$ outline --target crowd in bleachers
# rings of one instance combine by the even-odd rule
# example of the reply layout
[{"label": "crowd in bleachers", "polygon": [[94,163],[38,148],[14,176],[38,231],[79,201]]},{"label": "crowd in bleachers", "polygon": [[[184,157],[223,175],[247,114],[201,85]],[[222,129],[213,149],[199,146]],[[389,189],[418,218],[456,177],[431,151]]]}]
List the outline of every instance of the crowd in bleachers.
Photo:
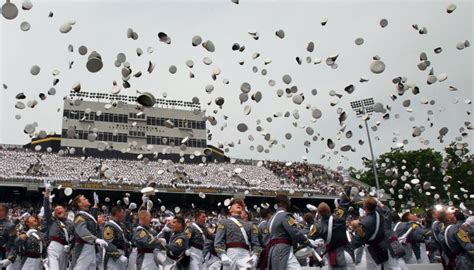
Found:
[{"label": "crowd in bleachers", "polygon": [[210,162],[197,164],[175,163],[170,160],[149,160],[103,159],[90,156],[67,155],[55,153],[40,152],[24,149],[0,149],[0,181],[8,179],[20,179],[24,181],[41,181],[45,178],[55,181],[71,181],[77,183],[99,183],[108,184],[112,183],[144,186],[154,181],[158,187],[212,188],[224,190],[251,191],[276,191],[280,190],[306,192],[310,194],[338,194],[341,190],[341,178],[339,174],[321,166],[302,163],[287,164],[280,162],[261,162],[257,165],[243,164],[237,161],[227,162]]}]

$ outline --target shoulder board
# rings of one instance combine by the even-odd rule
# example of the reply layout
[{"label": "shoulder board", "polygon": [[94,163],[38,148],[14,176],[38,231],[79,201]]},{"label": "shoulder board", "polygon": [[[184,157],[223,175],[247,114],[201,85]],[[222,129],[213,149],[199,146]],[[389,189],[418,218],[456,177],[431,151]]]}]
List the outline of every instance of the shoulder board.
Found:
[{"label": "shoulder board", "polygon": [[296,225],[296,221],[294,217],[291,215],[288,216],[288,221],[287,221],[290,226],[294,226]]},{"label": "shoulder board", "polygon": [[145,230],[141,229],[142,230],[139,230],[138,236],[139,238],[143,238],[147,236],[147,234]]},{"label": "shoulder board", "polygon": [[344,214],[344,210],[342,208],[338,208],[335,213],[335,216],[338,218],[342,218]]},{"label": "shoulder board", "polygon": [[175,244],[180,247],[182,246],[184,242],[183,239],[179,238],[175,240]]},{"label": "shoulder board", "polygon": [[356,230],[355,233],[358,236],[362,238],[366,237],[365,236],[365,228],[363,226],[359,225]]},{"label": "shoulder board", "polygon": [[456,234],[459,239],[463,242],[468,243],[470,243],[470,239],[467,233],[464,229],[460,228]]},{"label": "shoulder board", "polygon": [[74,221],[74,224],[77,224],[81,222],[85,222],[84,216],[83,218],[81,215],[77,215]]},{"label": "shoulder board", "polygon": [[258,234],[258,229],[256,225],[254,223],[252,226],[252,230],[254,234]]},{"label": "shoulder board", "polygon": [[105,240],[110,240],[114,238],[114,230],[110,227],[112,226],[106,226],[103,233],[104,239]]}]

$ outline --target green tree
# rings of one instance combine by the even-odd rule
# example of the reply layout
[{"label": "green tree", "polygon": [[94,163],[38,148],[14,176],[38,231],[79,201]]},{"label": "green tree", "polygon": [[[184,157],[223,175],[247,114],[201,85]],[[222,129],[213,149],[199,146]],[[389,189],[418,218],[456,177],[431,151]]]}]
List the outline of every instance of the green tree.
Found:
[{"label": "green tree", "polygon": [[[380,188],[391,196],[390,205],[396,207],[397,209],[415,207],[430,207],[437,203],[447,203],[450,201],[456,204],[461,200],[465,201],[474,190],[474,176],[473,178],[474,167],[473,156],[469,154],[469,150],[464,147],[461,148],[458,143],[454,143],[445,148],[444,158],[441,153],[432,149],[423,149],[411,151],[405,151],[402,149],[394,149],[390,152],[383,154],[376,160],[377,174],[379,178]],[[352,170],[352,176],[370,185],[375,186],[375,179],[373,173],[371,160],[364,159],[364,164],[365,168],[361,170],[357,171]]]}]

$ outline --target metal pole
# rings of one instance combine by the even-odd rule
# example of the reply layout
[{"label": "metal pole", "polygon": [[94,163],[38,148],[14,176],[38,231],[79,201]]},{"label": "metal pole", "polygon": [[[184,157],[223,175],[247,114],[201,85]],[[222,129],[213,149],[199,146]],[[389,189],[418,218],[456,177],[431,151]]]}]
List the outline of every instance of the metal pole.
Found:
[{"label": "metal pole", "polygon": [[364,121],[368,138],[368,140],[370,148],[371,157],[372,159],[373,171],[376,183],[376,187],[377,199],[379,196],[379,182],[376,170],[376,163],[373,151],[370,134],[367,122],[367,119],[364,120]]}]

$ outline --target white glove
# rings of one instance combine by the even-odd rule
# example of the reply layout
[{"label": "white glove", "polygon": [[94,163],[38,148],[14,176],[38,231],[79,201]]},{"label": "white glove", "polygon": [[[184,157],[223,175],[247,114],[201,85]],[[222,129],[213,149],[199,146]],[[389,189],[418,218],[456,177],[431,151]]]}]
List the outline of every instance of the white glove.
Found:
[{"label": "white glove", "polygon": [[46,258],[42,260],[42,264],[45,269],[49,269],[49,262],[48,258]]},{"label": "white glove", "polygon": [[222,265],[227,266],[229,266],[231,264],[231,260],[230,259],[226,254],[222,254],[220,257]]},{"label": "white glove", "polygon": [[21,215],[19,219],[21,220],[26,219],[31,216],[30,215],[28,212],[25,212],[25,213]]},{"label": "white glove", "polygon": [[151,201],[147,201],[146,205],[147,211],[151,211],[151,210],[153,207],[153,202]]},{"label": "white glove", "polygon": [[191,256],[192,254],[192,253],[188,248],[185,252],[186,257],[187,256]]},{"label": "white glove", "polygon": [[70,246],[68,245],[64,245],[64,251],[65,253],[69,253],[70,251]]},{"label": "white glove", "polygon": [[147,205],[145,204],[149,201],[149,197],[147,195],[143,195],[142,198],[143,205]]},{"label": "white glove", "polygon": [[162,232],[170,232],[171,230],[171,228],[166,225],[165,225],[161,231]]},{"label": "white glove", "polygon": [[49,197],[49,201],[51,204],[55,196],[55,194],[51,195]]},{"label": "white glove", "polygon": [[309,239],[310,245],[311,247],[316,248],[322,247],[324,245],[324,241],[323,239],[319,239],[315,240]]},{"label": "white glove", "polygon": [[136,203],[130,203],[129,208],[131,210],[133,210],[137,208],[137,207]]},{"label": "white glove", "polygon": [[128,258],[123,255],[121,255],[118,259],[118,261],[124,265],[126,265],[128,261]]},{"label": "white glove", "polygon": [[49,181],[45,179],[44,182],[44,186],[46,191],[50,191],[49,192],[53,190],[53,188]]},{"label": "white glove", "polygon": [[255,269],[256,268],[258,263],[258,259],[257,255],[254,255],[250,258],[252,259],[248,262],[251,264],[252,269]]},{"label": "white glove", "polygon": [[5,267],[9,266],[12,262],[8,259],[5,259],[0,261],[0,265],[1,267]]},{"label": "white glove", "polygon": [[94,200],[94,204],[97,205],[99,204],[99,197],[94,191],[93,196]]},{"label": "white glove", "polygon": [[166,242],[166,239],[157,237],[156,240],[157,238],[157,242],[158,240],[164,247],[167,243]]},{"label": "white glove", "polygon": [[99,245],[100,247],[104,247],[103,248],[108,246],[108,244],[105,240],[98,238],[95,240],[95,244]]}]

